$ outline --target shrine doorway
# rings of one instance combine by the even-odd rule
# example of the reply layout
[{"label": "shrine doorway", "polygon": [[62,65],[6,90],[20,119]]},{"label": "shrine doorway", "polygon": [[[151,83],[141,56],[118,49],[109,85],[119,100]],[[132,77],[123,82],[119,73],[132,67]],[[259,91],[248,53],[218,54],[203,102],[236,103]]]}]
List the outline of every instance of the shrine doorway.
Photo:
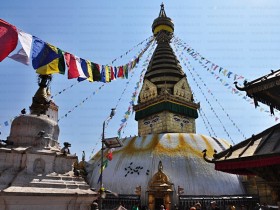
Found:
[{"label": "shrine doorway", "polygon": [[171,209],[172,203],[173,190],[173,186],[168,177],[163,171],[163,166],[161,161],[160,160],[158,167],[158,172],[154,174],[152,178],[149,183],[148,190],[148,205],[150,210],[156,210],[160,209],[160,206],[163,205],[165,206],[165,209]]}]

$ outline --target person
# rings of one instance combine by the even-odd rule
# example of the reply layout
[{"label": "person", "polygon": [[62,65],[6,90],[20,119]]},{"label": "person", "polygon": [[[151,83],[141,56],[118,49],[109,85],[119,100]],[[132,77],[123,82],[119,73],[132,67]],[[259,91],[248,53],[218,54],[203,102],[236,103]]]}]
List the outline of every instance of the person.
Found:
[{"label": "person", "polygon": [[189,209],[192,210],[196,210],[196,207],[193,206]]},{"label": "person", "polygon": [[165,210],[164,205],[161,205],[160,208],[160,210]]},{"label": "person", "polygon": [[217,205],[216,201],[211,201],[210,205],[210,209],[213,210],[220,210],[220,209]]},{"label": "person", "polygon": [[195,210],[200,210],[201,208],[201,204],[198,202],[197,202],[194,207],[197,209]]},{"label": "person", "polygon": [[61,150],[61,153],[64,153],[62,154],[67,156],[67,154],[70,154],[70,149],[68,148],[72,146],[71,145],[69,142],[64,142],[64,146]]},{"label": "person", "polygon": [[235,210],[236,209],[234,205],[231,205],[230,210]]},{"label": "person", "polygon": [[246,210],[246,206],[245,205],[241,205],[241,209],[240,207],[241,210]]},{"label": "person", "polygon": [[128,210],[120,204],[120,206],[115,210]]},{"label": "person", "polygon": [[132,206],[132,210],[139,210],[138,206],[139,205],[135,204]]},{"label": "person", "polygon": [[262,209],[260,204],[258,202],[254,208],[254,210],[261,210]]},{"label": "person", "polygon": [[93,202],[92,205],[92,209],[94,210],[98,210],[98,204],[95,202]]}]

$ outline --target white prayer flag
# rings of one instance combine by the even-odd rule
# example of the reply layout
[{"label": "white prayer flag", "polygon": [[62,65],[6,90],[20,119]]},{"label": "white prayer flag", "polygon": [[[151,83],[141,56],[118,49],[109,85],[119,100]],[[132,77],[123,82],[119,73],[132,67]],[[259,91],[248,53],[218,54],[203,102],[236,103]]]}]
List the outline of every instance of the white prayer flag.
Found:
[{"label": "white prayer flag", "polygon": [[18,37],[20,42],[22,46],[22,48],[15,54],[11,56],[8,57],[15,60],[22,63],[26,65],[29,65],[29,63],[32,45],[32,35],[29,34],[22,31],[18,29]]}]

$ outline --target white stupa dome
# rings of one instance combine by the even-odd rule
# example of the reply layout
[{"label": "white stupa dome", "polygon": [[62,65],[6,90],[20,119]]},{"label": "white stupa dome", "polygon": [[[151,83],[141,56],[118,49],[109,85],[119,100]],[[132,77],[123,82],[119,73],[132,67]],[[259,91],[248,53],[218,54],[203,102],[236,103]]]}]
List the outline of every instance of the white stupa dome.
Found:
[{"label": "white stupa dome", "polygon": [[[156,134],[139,137],[132,137],[123,139],[123,147],[116,149],[113,153],[113,158],[108,164],[103,173],[103,179],[104,187],[120,194],[134,194],[136,186],[141,186],[142,192],[142,196],[145,197],[145,193],[149,190],[149,185],[153,177],[157,173],[160,160],[163,167],[163,172],[167,177],[168,181],[173,185],[173,198],[177,193],[178,186],[184,189],[184,195],[235,195],[244,193],[243,188],[241,183],[236,175],[221,172],[214,170],[214,164],[208,163],[203,159],[203,150],[207,148],[207,155],[210,156],[214,154],[214,149],[218,152],[229,147],[229,143],[221,139],[214,139],[204,135],[185,133],[168,133],[166,134]],[[100,175],[100,152],[92,158],[93,168],[91,182],[91,186],[98,188],[99,184],[98,179]]]}]

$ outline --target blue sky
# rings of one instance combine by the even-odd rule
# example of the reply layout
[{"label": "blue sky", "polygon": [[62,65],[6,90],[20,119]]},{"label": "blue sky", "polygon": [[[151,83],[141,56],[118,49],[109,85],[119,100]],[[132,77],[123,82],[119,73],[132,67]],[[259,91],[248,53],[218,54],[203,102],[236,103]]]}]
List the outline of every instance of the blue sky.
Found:
[{"label": "blue sky", "polygon": [[[34,35],[51,44],[82,58],[88,59],[99,64],[109,64],[114,60],[140,42],[152,35],[151,28],[152,23],[159,13],[161,1],[92,1],[88,0],[63,2],[50,0],[41,2],[35,1],[6,1],[1,4],[0,10],[1,18],[28,33]],[[185,41],[203,56],[222,67],[237,74],[242,75],[250,81],[279,68],[280,46],[280,17],[279,12],[280,2],[276,0],[195,1],[178,0],[164,2],[167,16],[173,19],[175,26],[175,35]],[[53,95],[75,83],[74,87],[68,89],[54,98],[55,103],[59,106],[59,117],[63,116],[86,98],[91,97],[86,102],[76,108],[66,117],[60,120],[60,142],[68,141],[72,143],[71,153],[77,153],[80,157],[84,149],[87,159],[94,148],[94,153],[100,149],[100,138],[103,122],[110,113],[110,109],[115,107],[128,81],[119,79],[107,84],[93,96],[92,93],[100,87],[102,83],[90,83],[86,81],[78,84],[75,80],[68,80],[66,75],[55,74],[51,86],[51,90]],[[192,60],[192,65],[202,78],[207,87],[215,96],[226,112],[222,110],[219,104],[204,90],[208,100],[222,122],[222,126],[209,105],[188,72],[182,64],[196,99],[200,104],[218,137],[229,140],[228,133],[236,144],[244,139],[232,123],[234,122],[247,138],[277,123],[275,117],[271,117],[265,112],[254,108],[254,106],[228,90],[196,62]],[[21,109],[28,108],[37,89],[36,73],[32,66],[26,66],[7,58],[0,63],[0,116],[1,132],[0,139],[5,139],[9,134],[10,126],[3,126],[3,122],[10,119],[19,114]],[[115,116],[106,129],[106,136],[111,137],[115,136],[125,113],[129,105],[130,99],[140,75],[145,54],[129,83],[124,95],[121,99]],[[133,135],[137,135],[137,123],[131,115],[122,137]],[[125,64],[134,57],[141,48],[137,48],[121,59],[117,59],[116,65]],[[197,133],[209,135],[200,117],[197,121]],[[224,130],[223,126],[227,129],[228,135]],[[276,116],[280,117],[277,111]],[[230,116],[230,121],[226,114]]]}]

